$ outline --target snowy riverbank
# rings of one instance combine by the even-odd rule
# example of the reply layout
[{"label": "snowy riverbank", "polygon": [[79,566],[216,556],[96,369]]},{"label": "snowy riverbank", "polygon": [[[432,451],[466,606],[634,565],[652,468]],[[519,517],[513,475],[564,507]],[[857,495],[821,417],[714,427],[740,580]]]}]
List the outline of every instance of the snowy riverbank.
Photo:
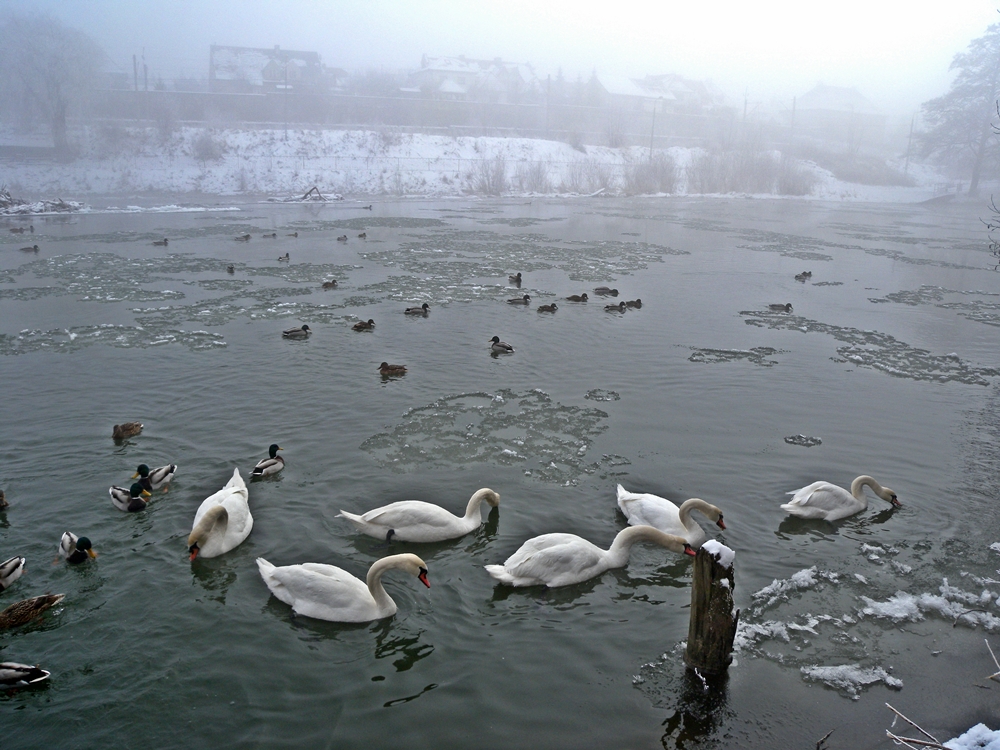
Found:
[{"label": "snowy riverbank", "polygon": [[652,161],[646,148],[576,147],[558,141],[487,137],[451,137],[382,131],[176,128],[167,133],[155,128],[129,128],[107,126],[90,126],[77,132],[78,158],[65,162],[42,160],[0,162],[0,182],[17,195],[47,197],[145,193],[171,193],[300,195],[315,185],[325,194],[419,196],[497,195],[684,194],[736,193],[778,198],[782,192],[813,199],[917,202],[945,192],[942,180],[931,171],[910,165],[909,174],[916,186],[876,186],[845,182],[811,162],[783,159],[778,152],[753,153],[751,158],[774,173],[762,181],[776,187],[728,190],[705,188],[719,183],[719,163],[706,180],[706,154],[702,149],[677,147],[655,152]]}]

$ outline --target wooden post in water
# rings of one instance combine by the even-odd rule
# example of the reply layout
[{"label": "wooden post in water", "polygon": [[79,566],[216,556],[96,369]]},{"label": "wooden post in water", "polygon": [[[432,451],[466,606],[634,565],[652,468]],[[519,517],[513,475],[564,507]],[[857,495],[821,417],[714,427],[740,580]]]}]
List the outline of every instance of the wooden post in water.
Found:
[{"label": "wooden post in water", "polygon": [[732,661],[732,651],[740,610],[734,610],[733,593],[734,586],[733,551],[714,540],[710,540],[698,550],[695,561],[692,585],[692,597],[688,641],[683,659],[688,667],[710,675],[722,674]]}]

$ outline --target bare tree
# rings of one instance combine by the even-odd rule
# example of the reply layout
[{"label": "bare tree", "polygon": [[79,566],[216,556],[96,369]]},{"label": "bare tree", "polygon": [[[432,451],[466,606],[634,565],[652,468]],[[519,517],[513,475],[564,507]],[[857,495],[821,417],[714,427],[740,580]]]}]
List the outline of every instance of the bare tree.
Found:
[{"label": "bare tree", "polygon": [[989,26],[985,35],[970,42],[968,51],[955,56],[949,69],[958,72],[949,91],[942,96],[922,104],[924,119],[929,128],[921,137],[922,149],[925,156],[935,155],[960,169],[971,169],[969,195],[976,195],[981,174],[989,153],[987,146],[991,131],[991,121],[1000,86],[1000,23]]},{"label": "bare tree", "polygon": [[62,152],[68,151],[67,117],[73,109],[78,107],[86,91],[94,87],[104,54],[98,45],[84,33],[48,16],[11,15],[0,20],[0,70],[4,71],[0,81],[0,98],[10,104],[4,110],[25,126],[42,119],[50,126],[55,147]]}]

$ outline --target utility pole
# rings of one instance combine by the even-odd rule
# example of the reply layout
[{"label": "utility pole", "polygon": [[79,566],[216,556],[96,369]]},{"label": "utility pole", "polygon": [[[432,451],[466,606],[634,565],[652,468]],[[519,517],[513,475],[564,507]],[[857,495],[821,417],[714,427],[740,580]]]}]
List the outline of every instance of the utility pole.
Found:
[{"label": "utility pole", "polygon": [[658,99],[653,101],[652,116],[652,120],[650,141],[649,152],[649,161],[652,162],[652,155],[654,138],[655,130],[655,124],[656,108]]}]

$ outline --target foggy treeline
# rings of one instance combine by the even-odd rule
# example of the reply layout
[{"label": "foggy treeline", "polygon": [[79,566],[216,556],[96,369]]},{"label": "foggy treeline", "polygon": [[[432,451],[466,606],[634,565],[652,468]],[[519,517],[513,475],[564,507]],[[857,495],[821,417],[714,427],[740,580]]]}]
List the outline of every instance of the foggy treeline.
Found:
[{"label": "foggy treeline", "polygon": [[[887,126],[884,117],[861,110],[797,109],[796,100],[771,109],[730,102],[706,83],[676,79],[675,84],[691,96],[655,95],[666,76],[631,80],[648,91],[634,97],[608,85],[594,69],[589,76],[536,75],[530,66],[451,58],[449,64],[481,68],[488,85],[448,86],[434,78],[433,60],[409,71],[370,69],[351,72],[323,65],[316,54],[219,47],[220,61],[251,54],[272,56],[259,82],[241,76],[218,77],[214,45],[208,77],[165,78],[134,58],[130,70],[109,59],[97,42],[78,30],[44,14],[0,16],[0,62],[7,73],[0,82],[0,124],[15,145],[0,147],[16,157],[18,139],[25,134],[43,135],[53,156],[66,160],[83,157],[105,159],[139,152],[153,144],[167,156],[182,152],[205,165],[222,161],[237,148],[224,134],[234,129],[292,130],[365,130],[377,133],[384,153],[412,134],[539,139],[569,144],[579,156],[565,159],[560,167],[503,153],[483,153],[479,162],[457,168],[455,180],[474,192],[502,194],[508,190],[643,193],[675,193],[682,178],[688,193],[756,192],[804,195],[812,191],[818,168],[843,181],[873,185],[911,185],[910,165],[923,158],[975,192],[980,181],[1000,174],[994,130],[1000,54],[1000,26],[992,26],[954,59],[955,81],[950,91],[926,103],[910,129]],[[620,152],[615,165],[592,153],[595,146]],[[680,165],[670,147],[695,149]],[[406,168],[397,156],[396,173]]]}]

